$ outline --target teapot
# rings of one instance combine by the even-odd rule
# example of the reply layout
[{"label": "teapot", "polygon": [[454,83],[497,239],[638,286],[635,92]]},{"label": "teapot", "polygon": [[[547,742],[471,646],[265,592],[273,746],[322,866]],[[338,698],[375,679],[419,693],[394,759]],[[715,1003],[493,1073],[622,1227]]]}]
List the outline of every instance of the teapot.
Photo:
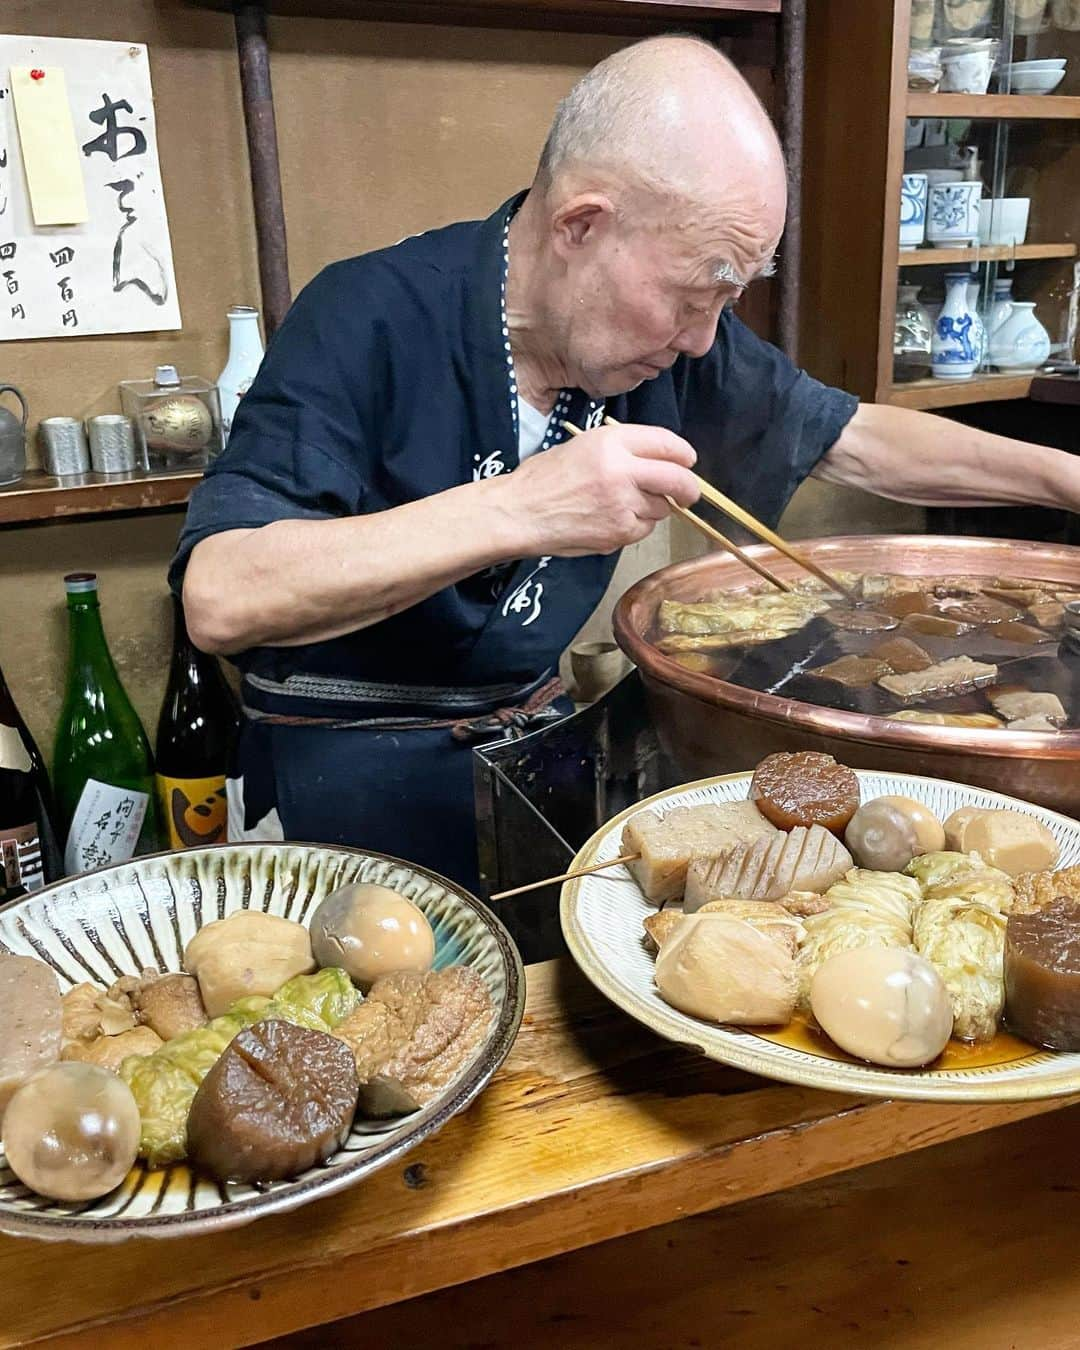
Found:
[{"label": "teapot", "polygon": [[12,392],[19,401],[22,412],[21,422],[8,408],[0,407],[0,486],[14,483],[22,479],[26,466],[26,429],[28,417],[28,409],[26,401],[20,390],[12,385],[0,384],[0,394]]}]

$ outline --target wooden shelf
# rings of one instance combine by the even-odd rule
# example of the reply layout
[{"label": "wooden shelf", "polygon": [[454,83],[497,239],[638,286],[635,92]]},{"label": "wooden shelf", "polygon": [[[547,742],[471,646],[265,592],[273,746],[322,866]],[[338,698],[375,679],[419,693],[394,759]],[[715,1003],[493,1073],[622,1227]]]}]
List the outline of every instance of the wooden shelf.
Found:
[{"label": "wooden shelf", "polygon": [[877,400],[891,405],[918,409],[930,409],[1027,397],[1034,377],[1030,374],[1004,374],[980,374],[966,380],[945,380],[930,378],[891,386],[884,397]]},{"label": "wooden shelf", "polygon": [[962,119],[1022,119],[1055,120],[1080,118],[1080,97],[1048,95],[996,94],[977,95],[908,92],[906,106],[907,116]]},{"label": "wooden shelf", "polygon": [[0,487],[0,526],[22,523],[39,523],[120,512],[155,510],[179,506],[186,502],[192,489],[203,475],[201,470],[192,472],[136,473],[124,475],[103,475],[92,473],[63,479],[32,471],[16,484]]},{"label": "wooden shelf", "polygon": [[1072,258],[1077,256],[1078,248],[1076,243],[981,246],[974,248],[920,248],[908,251],[898,249],[898,266],[902,268],[942,265],[971,264],[996,261]]},{"label": "wooden shelf", "polygon": [[[783,0],[266,0],[271,15],[366,20],[370,21],[484,25],[521,28],[548,27],[556,17],[560,28],[567,31],[628,24],[637,25],[684,20],[703,24],[726,19],[779,14]],[[233,11],[233,0],[185,0],[190,7]]]}]

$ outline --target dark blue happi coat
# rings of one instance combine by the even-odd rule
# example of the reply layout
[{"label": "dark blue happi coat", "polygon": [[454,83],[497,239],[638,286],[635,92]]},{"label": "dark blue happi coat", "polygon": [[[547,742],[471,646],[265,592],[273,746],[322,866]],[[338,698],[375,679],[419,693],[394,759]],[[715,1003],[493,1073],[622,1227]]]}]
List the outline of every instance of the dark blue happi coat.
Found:
[{"label": "dark blue happi coat", "polygon": [[[286,519],[327,519],[374,513],[518,466],[517,447],[502,324],[503,232],[519,196],[484,221],[455,224],[328,267],[303,290],[270,343],[258,376],[239,406],[227,448],[195,490],[169,577],[178,589],[192,548],[213,533]],[[254,649],[234,658],[244,677],[245,719],[234,772],[243,776],[248,825],[276,807],[286,838],[355,845],[401,856],[475,886],[476,857],[470,753],[441,723],[519,702],[544,682],[605,591],[616,556],[533,558],[464,579],[401,613],[355,633],[299,647]],[[831,446],[857,406],[854,397],[816,382],[725,311],[712,350],[702,359],[680,358],[670,371],[605,405],[618,421],[660,425],[683,435],[698,449],[700,473],[767,522],[775,523],[795,489]],[[571,390],[567,420],[583,424],[589,399]],[[483,528],[463,514],[460,529]]]}]

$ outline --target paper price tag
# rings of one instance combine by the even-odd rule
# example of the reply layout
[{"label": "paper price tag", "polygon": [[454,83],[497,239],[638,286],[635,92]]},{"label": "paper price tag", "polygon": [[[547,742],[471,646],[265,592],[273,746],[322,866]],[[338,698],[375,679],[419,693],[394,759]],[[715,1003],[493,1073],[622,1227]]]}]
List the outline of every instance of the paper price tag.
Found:
[{"label": "paper price tag", "polygon": [[33,219],[37,226],[79,224],[89,219],[80,155],[76,140],[63,69],[58,67],[11,67],[10,81]]}]

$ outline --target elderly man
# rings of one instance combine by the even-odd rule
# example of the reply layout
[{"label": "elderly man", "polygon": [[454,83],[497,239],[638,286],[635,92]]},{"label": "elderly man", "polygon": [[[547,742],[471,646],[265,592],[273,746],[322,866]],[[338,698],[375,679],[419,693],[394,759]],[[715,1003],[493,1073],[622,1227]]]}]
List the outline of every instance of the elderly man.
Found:
[{"label": "elderly man", "polygon": [[[559,654],[600,600],[621,548],[645,537],[669,511],[668,498],[688,506],[698,497],[691,466],[771,523],[807,474],[918,504],[1020,502],[1077,507],[1080,466],[1061,453],[951,426],[948,459],[941,454],[940,422],[924,414],[867,405],[813,380],[741,324],[732,309],[749,283],[770,271],[785,217],[785,170],[775,134],[756,97],[726,59],[697,39],[667,38],[639,43],[602,62],[559,107],[533,185],[483,221],[453,225],[326,268],[297,298],[237,414],[228,449],[194,493],[173,571],[197,645],[233,658],[244,673],[245,720],[231,792],[231,834],[346,842],[406,856],[468,883],[476,874],[470,758],[462,730],[505,708],[534,708],[548,697]],[[569,442],[563,422],[591,429]]]}]

